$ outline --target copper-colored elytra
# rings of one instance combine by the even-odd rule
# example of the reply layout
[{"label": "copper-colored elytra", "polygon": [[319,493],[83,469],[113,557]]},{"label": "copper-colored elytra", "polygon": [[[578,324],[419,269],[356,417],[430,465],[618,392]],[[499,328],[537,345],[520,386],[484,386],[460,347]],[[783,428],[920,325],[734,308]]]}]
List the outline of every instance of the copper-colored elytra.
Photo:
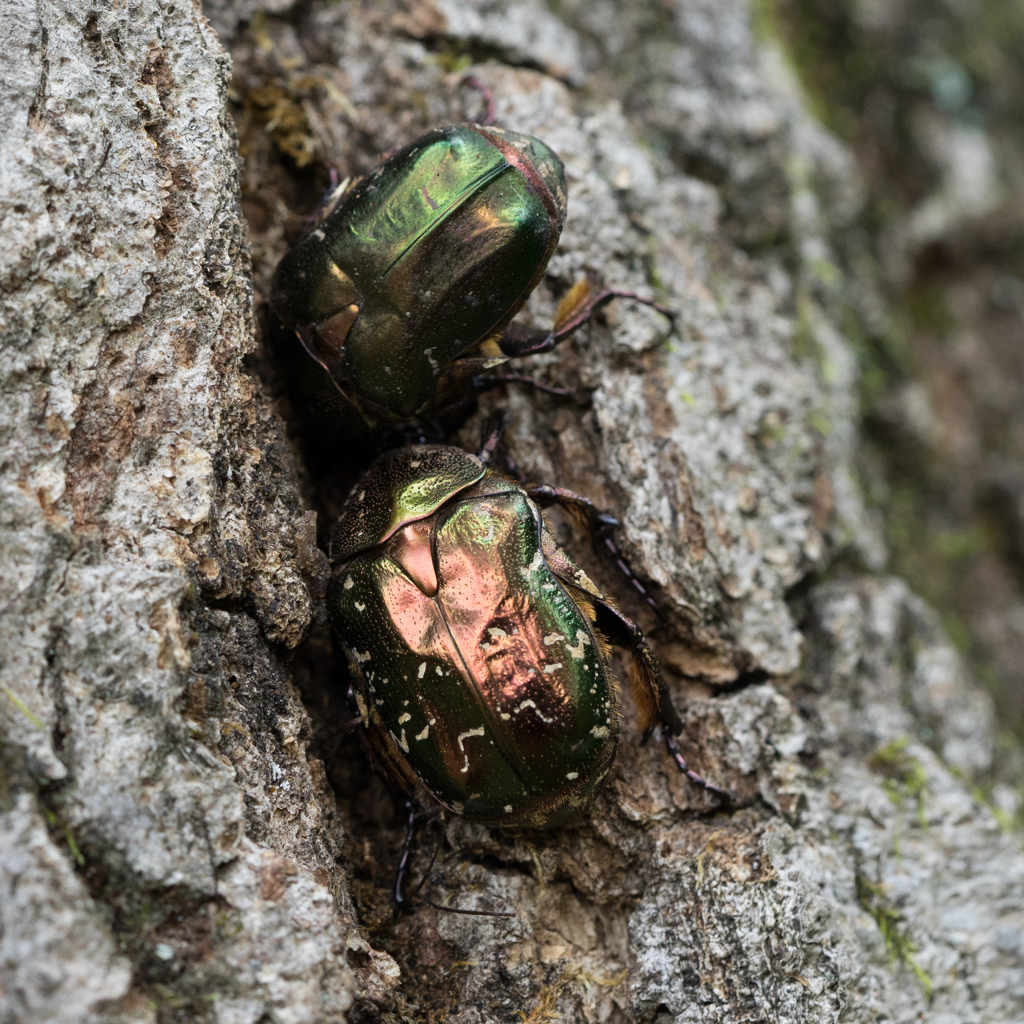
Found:
[{"label": "copper-colored elytra", "polygon": [[[517,728],[541,735],[547,729],[559,730],[567,724],[565,711],[574,702],[565,687],[569,676],[554,669],[561,657],[544,639],[541,611],[532,601],[523,599],[522,587],[509,578],[522,576],[523,566],[517,562],[507,565],[499,555],[516,549],[500,534],[514,530],[518,519],[509,513],[516,502],[496,497],[486,504],[464,507],[459,528],[438,546],[438,561],[445,584],[439,595],[447,624],[473,681],[479,689],[485,706],[504,723],[516,722]],[[478,545],[470,540],[475,528],[486,527],[490,534]]]}]

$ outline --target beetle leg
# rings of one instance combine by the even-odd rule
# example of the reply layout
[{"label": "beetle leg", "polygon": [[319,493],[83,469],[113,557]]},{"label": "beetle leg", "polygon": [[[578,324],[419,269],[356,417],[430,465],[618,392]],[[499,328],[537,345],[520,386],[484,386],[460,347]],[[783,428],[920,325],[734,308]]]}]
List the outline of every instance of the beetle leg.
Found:
[{"label": "beetle leg", "polygon": [[571,397],[575,392],[545,384],[529,376],[517,374],[505,374],[503,375],[482,375],[474,379],[473,383],[476,388],[484,390],[502,383],[521,383],[526,384],[541,392],[560,397]]},{"label": "beetle leg", "polygon": [[405,806],[407,817],[407,829],[397,870],[394,891],[394,898],[397,908],[402,909],[409,905],[403,890],[403,886],[410,862],[415,833],[415,808],[411,799],[405,799]]},{"label": "beetle leg", "polygon": [[424,896],[418,895],[430,876],[440,850],[443,839],[439,839],[424,875],[412,891],[407,896],[403,891],[406,878],[409,870],[416,828],[416,812],[413,800],[406,798],[405,805],[407,816],[407,830],[397,871],[394,892],[394,899],[398,910],[411,909],[413,898],[417,898],[428,905],[440,911],[471,916],[515,918],[515,913],[487,911],[449,907],[435,902]]},{"label": "beetle leg", "polygon": [[630,676],[630,685],[639,709],[643,736],[642,743],[646,743],[656,725],[660,725],[662,737],[668,753],[681,773],[697,785],[718,797],[725,809],[731,807],[733,802],[730,793],[709,782],[689,767],[681,752],[676,738],[682,731],[683,725],[672,701],[659,666],[639,627],[614,607],[604,601],[593,601],[598,611],[597,626],[615,643],[630,650],[633,658]]},{"label": "beetle leg", "polygon": [[495,123],[496,107],[492,90],[475,75],[467,74],[461,80],[460,85],[466,85],[480,92],[486,106],[486,112],[484,118],[480,120],[469,119],[473,123],[486,127]]},{"label": "beetle leg", "polygon": [[568,489],[546,485],[535,485],[527,488],[528,495],[541,507],[559,506],[569,513],[601,543],[611,556],[616,566],[657,614],[661,616],[661,610],[642,583],[631,570],[618,549],[611,534],[612,530],[620,525],[618,520],[610,513],[600,510],[591,500]]},{"label": "beetle leg", "polygon": [[529,329],[513,323],[508,326],[499,342],[501,350],[506,356],[513,357],[549,351],[584,324],[602,307],[615,298],[627,298],[653,308],[674,323],[675,314],[662,304],[629,291],[614,289],[594,290],[587,279],[583,279],[571,288],[559,305],[552,330],[546,333]]},{"label": "beetle leg", "polygon": [[725,809],[731,808],[733,801],[732,796],[726,791],[710,783],[690,768],[680,752],[676,738],[663,728],[663,738],[670,757],[674,760],[679,771],[684,774],[693,782],[702,788],[718,797]]},{"label": "beetle leg", "polygon": [[648,645],[640,627],[607,600],[590,598],[597,612],[596,626],[615,644],[630,651],[632,658],[630,685],[638,706],[641,730],[647,735],[656,724],[661,724],[664,731],[677,736],[682,730],[682,722],[672,702],[659,665]]}]

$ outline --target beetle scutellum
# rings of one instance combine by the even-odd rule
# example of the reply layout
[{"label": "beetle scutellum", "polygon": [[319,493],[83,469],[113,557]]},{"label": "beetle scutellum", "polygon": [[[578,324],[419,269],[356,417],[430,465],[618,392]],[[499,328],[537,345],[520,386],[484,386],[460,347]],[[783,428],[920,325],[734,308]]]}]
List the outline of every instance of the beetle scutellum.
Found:
[{"label": "beetle scutellum", "polygon": [[588,319],[597,307],[619,295],[667,310],[630,292],[592,290],[585,280],[565,296],[551,331],[534,331],[510,322],[540,281],[559,238],[566,211],[566,186],[563,163],[549,147],[535,138],[491,126],[459,125],[434,129],[398,151],[344,193],[326,217],[282,259],[274,275],[271,304],[283,326],[287,352],[281,363],[304,407],[319,412],[320,422],[350,436],[424,417],[461,404],[481,377],[512,357],[550,349]]},{"label": "beetle scutellum", "polygon": [[655,660],[639,628],[624,616],[557,544],[544,523],[537,504],[560,504],[591,517],[594,507],[583,497],[551,487],[529,488],[487,469],[480,458],[450,446],[427,445],[394,450],[376,461],[351,494],[336,526],[332,546],[333,569],[327,597],[331,621],[348,655],[360,714],[372,747],[409,790],[418,779],[435,799],[453,812],[483,823],[549,828],[571,821],[588,807],[612,763],[618,735],[616,686],[606,666],[610,642],[632,652],[631,683],[644,731],[659,723],[667,746],[682,772],[727,799],[726,795],[689,770],[674,740],[682,728]]}]

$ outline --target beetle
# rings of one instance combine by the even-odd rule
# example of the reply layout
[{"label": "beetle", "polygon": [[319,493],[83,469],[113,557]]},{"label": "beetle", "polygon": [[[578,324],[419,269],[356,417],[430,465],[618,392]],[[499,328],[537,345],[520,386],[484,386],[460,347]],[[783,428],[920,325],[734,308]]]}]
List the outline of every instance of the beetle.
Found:
[{"label": "beetle", "polygon": [[[392,450],[375,461],[347,499],[332,538],[332,572],[327,593],[328,613],[348,657],[363,733],[383,766],[408,793],[419,782],[443,807],[470,820],[491,825],[552,829],[573,820],[588,808],[612,764],[618,737],[617,685],[606,667],[612,643],[632,652],[631,681],[645,737],[659,724],[667,749],[683,773],[727,802],[729,796],[690,770],[675,741],[682,728],[659,667],[639,627],[627,618],[555,541],[539,510],[555,504],[593,524],[607,522],[588,499],[561,488],[525,485],[489,469],[483,458],[446,445],[419,445]],[[401,903],[401,876],[395,892]]]},{"label": "beetle", "polygon": [[472,389],[495,380],[486,374],[512,357],[549,350],[584,323],[598,307],[617,296],[631,297],[671,316],[666,308],[628,292],[594,289],[585,280],[566,294],[551,331],[535,331],[510,322],[540,281],[559,238],[567,207],[564,166],[556,153],[538,139],[490,125],[466,124],[435,128],[398,151],[346,191],[312,231],[283,257],[273,276],[270,302],[289,341],[284,367],[305,407],[352,436],[423,418],[464,403]]}]

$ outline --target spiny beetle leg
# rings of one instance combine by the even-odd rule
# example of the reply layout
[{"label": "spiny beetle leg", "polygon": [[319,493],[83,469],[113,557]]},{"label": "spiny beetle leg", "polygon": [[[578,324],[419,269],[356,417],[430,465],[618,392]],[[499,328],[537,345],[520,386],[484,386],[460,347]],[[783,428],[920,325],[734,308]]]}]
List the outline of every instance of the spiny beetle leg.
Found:
[{"label": "spiny beetle leg", "polygon": [[560,397],[570,397],[575,393],[569,390],[545,384],[529,376],[517,374],[504,374],[502,375],[485,375],[474,378],[473,384],[476,389],[485,390],[503,383],[520,383],[528,385],[541,392]]},{"label": "spiny beetle leg", "polygon": [[574,515],[608,551],[617,567],[660,618],[663,612],[643,584],[632,571],[618,549],[610,533],[621,524],[611,513],[598,509],[591,500],[568,489],[538,484],[528,489],[529,496],[541,507],[559,506]]},{"label": "spiny beetle leg", "polygon": [[724,808],[731,808],[734,803],[730,794],[705,780],[690,768],[680,752],[676,738],[682,731],[683,725],[672,701],[659,666],[648,646],[641,630],[635,623],[611,605],[602,602],[597,604],[598,614],[597,625],[616,643],[631,650],[633,661],[631,680],[635,698],[642,715],[643,734],[641,743],[646,744],[656,725],[660,725],[663,739],[667,750],[679,770],[695,783],[718,797]]},{"label": "spiny beetle leg", "polygon": [[[529,376],[517,374],[480,374],[466,379],[461,397],[436,409],[434,415],[434,422],[459,423],[467,417],[476,402],[479,393],[504,384],[522,383],[540,391],[558,397],[570,397],[575,393],[568,390],[545,384]],[[438,436],[443,436],[444,431],[440,431]]]},{"label": "spiny beetle leg", "polygon": [[416,809],[412,800],[407,798],[404,803],[407,814],[407,830],[397,871],[394,892],[394,898],[397,910],[412,909],[412,899],[416,898],[440,911],[470,916],[514,918],[516,913],[465,909],[445,906],[419,894],[424,885],[429,878],[440,850],[443,839],[439,839],[427,868],[418,884],[407,896],[404,891],[405,883],[409,871],[416,829]]},{"label": "spiny beetle leg", "polygon": [[[674,323],[675,314],[662,304],[629,291],[608,289],[595,293],[588,288],[580,288],[578,300],[570,302],[567,309],[559,308],[555,325],[551,331],[545,333],[527,328],[514,322],[507,327],[499,343],[502,352],[510,358],[549,351],[584,324],[602,307],[615,298],[631,299],[656,310]],[[568,294],[573,295],[575,288]]]},{"label": "spiny beetle leg", "polygon": [[720,801],[723,809],[730,809],[733,804],[733,798],[728,792],[715,785],[708,782],[701,776],[690,768],[681,753],[675,736],[663,727],[662,731],[665,745],[670,757],[674,760],[679,771],[697,785],[717,797]]},{"label": "spiny beetle leg", "polygon": [[608,601],[599,601],[594,605],[598,614],[596,625],[614,643],[630,651],[633,658],[630,681],[638,709],[645,742],[654,726],[660,723],[667,733],[675,735],[682,731],[682,722],[672,702],[659,664],[651,651],[639,626]]}]

